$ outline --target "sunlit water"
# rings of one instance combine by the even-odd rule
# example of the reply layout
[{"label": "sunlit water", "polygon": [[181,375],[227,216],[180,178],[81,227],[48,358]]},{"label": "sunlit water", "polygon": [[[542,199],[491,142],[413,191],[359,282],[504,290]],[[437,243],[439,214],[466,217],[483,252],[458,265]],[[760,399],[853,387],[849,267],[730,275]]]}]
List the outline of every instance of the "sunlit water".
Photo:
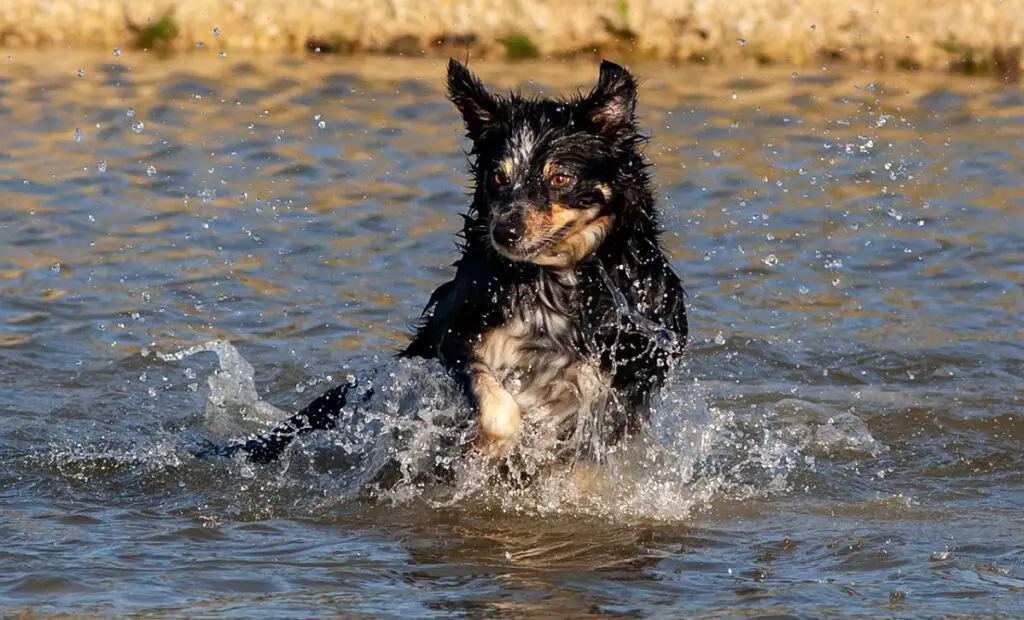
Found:
[{"label": "sunlit water", "polygon": [[[525,490],[502,486],[448,448],[459,439],[450,422],[465,405],[435,364],[390,361],[432,288],[448,276],[467,185],[459,119],[442,95],[443,63],[436,61],[188,57],[63,55],[16,55],[0,67],[0,599],[5,611],[177,614],[532,617],[858,616],[1019,615],[1024,587],[1024,96],[989,79],[821,70],[795,76],[788,71],[635,66],[644,79],[640,108],[667,226],[665,244],[688,288],[693,342],[659,404],[651,432],[618,450],[583,485],[577,472],[553,469]],[[337,432],[311,435],[279,467],[192,458],[186,448],[195,441],[244,437],[351,375],[381,388],[370,406]],[[550,93],[589,85],[594,64],[474,65],[489,82]],[[440,483],[424,475],[445,459],[455,476]]]}]

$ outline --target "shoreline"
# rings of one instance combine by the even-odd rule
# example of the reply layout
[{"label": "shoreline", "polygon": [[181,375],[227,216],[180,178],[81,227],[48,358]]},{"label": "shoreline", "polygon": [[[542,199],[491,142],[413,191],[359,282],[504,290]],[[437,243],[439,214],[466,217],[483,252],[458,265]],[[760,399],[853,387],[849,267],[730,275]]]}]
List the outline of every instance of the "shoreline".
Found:
[{"label": "shoreline", "polygon": [[281,0],[139,0],[121,3],[102,0],[7,0],[0,10],[0,46],[6,50],[61,49],[92,51],[117,48],[155,51],[162,54],[184,53],[197,48],[226,52],[259,51],[318,54],[417,56],[467,56],[479,59],[559,59],[610,56],[629,61],[653,60],[726,66],[747,63],[801,67],[836,63],[875,68],[989,74],[1014,82],[1020,78],[1024,40],[1024,0],[966,2],[953,0],[907,0],[897,3],[874,0],[840,3],[829,0],[750,0],[742,4],[723,0],[607,0],[597,3],[580,0],[434,0],[431,4],[409,0],[308,0],[300,6]]}]

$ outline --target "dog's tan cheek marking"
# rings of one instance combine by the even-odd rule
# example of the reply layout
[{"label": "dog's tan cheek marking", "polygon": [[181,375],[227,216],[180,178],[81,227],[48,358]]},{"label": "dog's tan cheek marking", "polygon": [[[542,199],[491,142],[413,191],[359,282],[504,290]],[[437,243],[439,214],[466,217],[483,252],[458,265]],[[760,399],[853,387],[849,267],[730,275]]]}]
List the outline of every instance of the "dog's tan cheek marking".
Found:
[{"label": "dog's tan cheek marking", "polygon": [[605,215],[594,220],[577,231],[573,232],[551,249],[549,253],[534,260],[537,265],[561,268],[567,268],[573,266],[598,248],[610,231],[613,220],[613,215]]},{"label": "dog's tan cheek marking", "polygon": [[606,202],[610,202],[613,196],[611,188],[607,184],[603,183],[598,183],[595,187],[603,196]]},{"label": "dog's tan cheek marking", "polygon": [[524,245],[530,245],[556,231],[575,225],[587,212],[569,208],[559,203],[553,203],[549,212],[541,210],[532,210],[526,214],[525,219],[526,235],[524,241]]},{"label": "dog's tan cheek marking", "polygon": [[538,240],[545,236],[551,229],[553,225],[551,216],[543,211],[532,209],[525,214],[524,219],[525,233],[523,241],[523,246],[528,246],[533,244]]},{"label": "dog's tan cheek marking", "polygon": [[580,219],[587,214],[587,212],[569,208],[559,203],[552,203],[551,208],[551,224],[552,228],[557,229],[563,228],[574,224]]}]

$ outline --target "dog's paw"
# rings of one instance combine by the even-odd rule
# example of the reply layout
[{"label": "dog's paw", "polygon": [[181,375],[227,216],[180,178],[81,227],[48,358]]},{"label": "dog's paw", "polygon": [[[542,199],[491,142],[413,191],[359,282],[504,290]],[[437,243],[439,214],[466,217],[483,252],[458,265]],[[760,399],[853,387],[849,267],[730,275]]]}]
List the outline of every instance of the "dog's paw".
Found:
[{"label": "dog's paw", "polygon": [[479,401],[479,411],[476,446],[483,455],[489,458],[497,458],[507,455],[519,433],[522,420],[521,410],[509,392],[492,380],[480,382],[478,389]]}]

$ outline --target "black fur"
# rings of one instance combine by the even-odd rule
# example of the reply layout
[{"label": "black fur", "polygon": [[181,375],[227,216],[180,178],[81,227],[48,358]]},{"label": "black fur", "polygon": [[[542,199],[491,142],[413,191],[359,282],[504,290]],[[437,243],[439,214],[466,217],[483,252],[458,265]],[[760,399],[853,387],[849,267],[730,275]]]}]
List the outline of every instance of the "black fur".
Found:
[{"label": "black fur", "polygon": [[[479,362],[478,347],[486,335],[518,318],[526,321],[516,347],[517,375],[538,382],[552,382],[541,366],[557,359],[559,364],[594,363],[609,383],[605,405],[588,421],[572,415],[560,423],[560,434],[564,439],[586,421],[601,444],[612,444],[637,431],[649,416],[649,401],[682,351],[688,333],[683,290],[659,244],[660,225],[642,147],[647,139],[638,132],[634,114],[637,90],[634,78],[623,67],[602,62],[598,84],[589,94],[562,100],[493,95],[462,65],[452,59],[448,68],[449,98],[460,111],[473,146],[469,154],[474,187],[473,199],[464,220],[454,278],[438,287],[430,297],[411,342],[398,355],[405,357],[436,358],[459,379],[471,401],[477,404],[473,366]],[[591,252],[566,265],[552,267],[534,262],[531,248],[521,249],[521,256],[495,239],[521,237],[531,219],[550,217],[556,202],[568,219],[589,208],[590,217],[610,216],[611,225]],[[245,452],[251,460],[264,462],[276,459],[296,434],[333,427],[346,399],[348,385],[326,393],[269,434],[219,452]],[[543,244],[568,233],[557,230],[539,238]],[[551,181],[551,169],[564,172],[565,180]]]}]

